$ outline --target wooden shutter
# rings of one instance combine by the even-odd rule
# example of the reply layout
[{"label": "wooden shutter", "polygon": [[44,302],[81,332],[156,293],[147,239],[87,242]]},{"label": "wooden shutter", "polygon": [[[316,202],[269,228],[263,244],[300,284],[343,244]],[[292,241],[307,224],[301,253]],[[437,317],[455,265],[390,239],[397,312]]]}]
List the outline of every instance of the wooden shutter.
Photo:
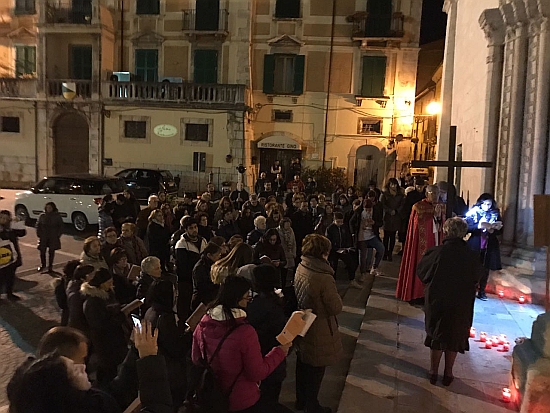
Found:
[{"label": "wooden shutter", "polygon": [[219,0],[199,0],[196,4],[195,29],[201,31],[215,31],[219,30],[219,24],[220,4]]},{"label": "wooden shutter", "polygon": [[16,46],[16,78],[26,74],[31,74],[36,72],[36,48],[33,46]]},{"label": "wooden shutter", "polygon": [[299,95],[303,94],[304,86],[304,82],[305,60],[305,55],[296,55],[294,62],[294,88],[293,93]]},{"label": "wooden shutter", "polygon": [[365,56],[363,59],[363,64],[362,83],[361,96],[368,97],[380,97],[384,96],[386,65],[387,57],[371,56]]},{"label": "wooden shutter", "polygon": [[275,62],[275,55],[270,55],[266,54],[264,57],[264,65],[263,88],[263,93],[270,94],[274,94],[274,84]]},{"label": "wooden shutter", "polygon": [[392,0],[368,0],[367,7],[367,11],[368,15],[366,25],[366,33],[367,37],[385,37],[389,35],[391,30],[391,23],[393,10],[392,9]]},{"label": "wooden shutter", "polygon": [[137,0],[136,10],[136,14],[159,14],[160,10],[159,4],[159,0]]},{"label": "wooden shutter", "polygon": [[154,49],[137,49],[135,52],[135,71],[140,81],[147,82],[156,82],[158,78],[158,50]]},{"label": "wooden shutter", "polygon": [[215,84],[218,80],[218,52],[215,50],[195,50],[194,59],[194,82],[204,84]]}]

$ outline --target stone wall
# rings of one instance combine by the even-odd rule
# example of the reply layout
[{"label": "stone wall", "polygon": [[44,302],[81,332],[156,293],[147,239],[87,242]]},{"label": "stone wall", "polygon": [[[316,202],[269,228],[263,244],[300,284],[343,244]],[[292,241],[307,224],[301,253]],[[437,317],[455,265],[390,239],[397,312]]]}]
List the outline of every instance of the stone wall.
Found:
[{"label": "stone wall", "polygon": [[12,156],[0,155],[0,186],[4,188],[26,188],[31,186],[35,183],[36,171],[36,158],[29,156]]}]

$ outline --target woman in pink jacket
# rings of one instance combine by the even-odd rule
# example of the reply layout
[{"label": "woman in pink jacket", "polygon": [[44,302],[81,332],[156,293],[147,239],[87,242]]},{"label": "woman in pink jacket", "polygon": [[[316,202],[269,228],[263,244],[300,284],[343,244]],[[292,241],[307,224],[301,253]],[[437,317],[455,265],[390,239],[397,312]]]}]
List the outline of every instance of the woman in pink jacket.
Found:
[{"label": "woman in pink jacket", "polygon": [[228,276],[221,286],[218,296],[193,333],[192,360],[197,365],[205,352],[209,359],[214,352],[219,342],[228,330],[234,326],[239,325],[227,338],[223,343],[217,355],[210,363],[224,393],[229,391],[235,382],[229,398],[229,412],[253,413],[266,411],[258,404],[260,397],[259,382],[269,376],[273,371],[287,356],[290,346],[281,346],[275,347],[263,357],[256,330],[247,322],[245,309],[251,298],[251,284],[246,278],[235,276]]}]

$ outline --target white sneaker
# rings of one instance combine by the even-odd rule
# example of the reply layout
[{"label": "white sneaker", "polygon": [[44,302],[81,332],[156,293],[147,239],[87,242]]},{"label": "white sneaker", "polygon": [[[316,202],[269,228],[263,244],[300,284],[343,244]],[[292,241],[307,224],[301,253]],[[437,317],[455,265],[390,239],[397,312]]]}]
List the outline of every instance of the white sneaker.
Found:
[{"label": "white sneaker", "polygon": [[363,287],[359,282],[354,279],[354,280],[351,281],[349,285],[350,288],[362,289]]},{"label": "white sneaker", "polygon": [[371,275],[385,275],[380,270],[376,268],[372,268],[370,272]]}]

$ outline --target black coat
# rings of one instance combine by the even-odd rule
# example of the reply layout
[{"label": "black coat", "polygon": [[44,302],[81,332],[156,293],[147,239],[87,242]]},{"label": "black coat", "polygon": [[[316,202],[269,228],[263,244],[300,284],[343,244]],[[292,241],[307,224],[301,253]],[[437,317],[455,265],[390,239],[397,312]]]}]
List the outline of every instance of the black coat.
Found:
[{"label": "black coat", "polygon": [[69,313],[67,297],[66,290],[67,283],[65,278],[61,278],[54,281],[54,294],[58,305],[61,310],[61,326],[67,326],[69,317]]},{"label": "black coat", "polygon": [[115,368],[125,359],[127,352],[127,346],[131,329],[128,318],[125,314],[120,311],[120,305],[116,301],[113,294],[107,292],[92,286],[86,282],[82,284],[80,291],[84,296],[83,312],[89,327],[89,335],[93,345],[94,353],[97,354],[100,366],[104,368]]},{"label": "black coat", "polygon": [[246,238],[246,243],[252,246],[253,246],[258,243],[265,232],[266,231],[261,231],[257,229],[255,229],[248,233],[248,234]]},{"label": "black coat", "polygon": [[[248,321],[256,330],[261,347],[262,355],[266,355],[275,347],[279,345],[276,337],[283,329],[287,321],[284,311],[282,300],[275,296],[270,296],[260,293],[247,305],[247,317]],[[282,382],[286,376],[286,358],[271,374],[265,381]]]},{"label": "black coat", "polygon": [[291,218],[293,231],[294,231],[297,243],[298,250],[302,249],[301,248],[302,241],[305,236],[314,232],[314,221],[313,217],[309,211],[305,212],[299,210],[293,214]]},{"label": "black coat", "polygon": [[70,280],[66,289],[68,314],[68,326],[79,330],[88,336],[89,333],[89,327],[85,317],[83,309],[84,297],[80,291],[83,282],[80,280]]},{"label": "black coat", "polygon": [[219,289],[219,285],[213,283],[211,279],[210,273],[213,262],[207,257],[203,255],[194,267],[192,275],[193,281],[193,295],[191,305],[191,309],[194,310],[199,306],[201,302],[206,305],[213,301],[216,297]]},{"label": "black coat", "polygon": [[239,228],[239,232],[243,237],[246,241],[247,236],[250,232],[254,230],[254,219],[252,216],[248,218],[246,217],[242,217],[242,216],[237,219],[236,223]]},{"label": "black coat", "polygon": [[463,240],[455,238],[444,240],[442,246],[430,248],[420,261],[417,267],[417,275],[425,285],[425,327],[427,336],[425,344],[435,350],[446,350],[460,352],[469,351],[469,330],[472,325],[476,287],[484,271],[477,254],[471,251]]},{"label": "black coat", "polygon": [[[466,217],[466,221],[468,224],[468,231],[472,234],[468,240],[468,245],[474,252],[482,253],[481,249],[482,239],[485,234],[487,238],[485,253],[480,254],[483,266],[489,270],[502,270],[500,247],[498,236],[502,233],[502,229],[491,233],[486,232],[484,235],[483,230],[478,228],[479,222],[484,214],[479,207],[471,211]],[[499,209],[487,212],[488,218],[492,214],[493,221],[502,221]]]},{"label": "black coat", "polygon": [[147,245],[150,256],[154,256],[160,259],[162,264],[163,268],[168,261],[169,263],[170,251],[170,241],[171,233],[169,229],[155,222],[150,222],[147,231]]},{"label": "black coat", "polygon": [[229,241],[229,240],[232,236],[237,235],[240,233],[239,229],[235,221],[226,222],[228,221],[221,220],[219,223],[218,230],[216,231],[216,235],[221,236],[227,241]]},{"label": "black coat", "polygon": [[329,225],[326,231],[326,236],[331,242],[333,251],[343,248],[351,248],[353,245],[353,241],[351,233],[349,228],[344,225],[339,226],[333,223],[334,224]]},{"label": "black coat", "polygon": [[63,220],[59,212],[55,211],[50,213],[41,213],[36,224],[37,237],[39,238],[38,249],[41,250],[48,248],[51,250],[57,250],[61,249],[60,239],[63,232]]},{"label": "black coat", "polygon": [[0,277],[5,272],[13,271],[13,267],[17,268],[22,265],[22,259],[21,252],[19,247],[18,238],[26,235],[26,229],[16,229],[11,227],[7,230],[0,226],[0,240],[5,241],[9,241],[13,244],[13,248],[17,254],[17,259],[14,260],[13,263],[3,268],[0,268]]},{"label": "black coat", "polygon": [[[243,189],[242,191],[235,190],[230,193],[230,199],[233,203],[234,207],[238,210],[241,210],[245,202],[249,200],[249,195],[247,191]],[[238,201],[239,197],[242,200]]]}]

